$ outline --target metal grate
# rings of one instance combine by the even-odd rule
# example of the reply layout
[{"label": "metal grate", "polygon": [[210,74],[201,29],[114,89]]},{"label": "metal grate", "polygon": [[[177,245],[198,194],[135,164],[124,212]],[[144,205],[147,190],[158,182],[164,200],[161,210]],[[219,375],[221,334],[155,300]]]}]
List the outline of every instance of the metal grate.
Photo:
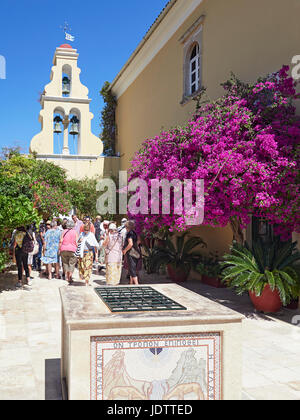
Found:
[{"label": "metal grate", "polygon": [[186,310],[188,309],[150,287],[108,287],[106,288],[96,288],[95,290],[98,295],[108,307],[111,312],[129,312],[152,311]]}]

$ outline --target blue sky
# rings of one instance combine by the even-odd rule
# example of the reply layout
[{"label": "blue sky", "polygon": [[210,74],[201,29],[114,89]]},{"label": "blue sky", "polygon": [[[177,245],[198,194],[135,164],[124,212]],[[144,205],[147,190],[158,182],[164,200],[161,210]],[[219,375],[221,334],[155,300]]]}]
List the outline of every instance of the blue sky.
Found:
[{"label": "blue sky", "polygon": [[93,134],[99,135],[100,113],[103,105],[99,92],[106,79],[111,82],[125,63],[165,5],[168,0],[115,0],[111,1],[97,0],[75,0],[68,2],[53,0],[7,0],[0,5],[0,55],[6,58],[6,80],[0,79],[0,147],[22,146],[22,152],[28,152],[31,138],[40,131],[38,116],[40,111],[39,94],[49,82],[53,56],[56,47],[65,42],[63,30],[59,28],[67,21],[71,27],[76,39],[72,44],[79,52],[79,66],[82,70],[81,81],[90,89],[91,109],[95,116],[92,125]]}]

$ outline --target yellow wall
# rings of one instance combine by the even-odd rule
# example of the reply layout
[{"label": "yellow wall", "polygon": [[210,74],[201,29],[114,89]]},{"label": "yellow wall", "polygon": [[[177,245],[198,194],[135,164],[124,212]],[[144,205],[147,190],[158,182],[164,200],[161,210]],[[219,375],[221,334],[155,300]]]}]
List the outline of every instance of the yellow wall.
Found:
[{"label": "yellow wall", "polygon": [[[230,78],[231,70],[243,81],[253,82],[259,77],[278,70],[284,64],[291,65],[292,57],[300,54],[300,0],[205,0],[184,23],[136,79],[119,98],[116,117],[118,131],[117,150],[121,154],[120,165],[121,170],[129,169],[131,160],[143,141],[159,134],[162,129],[167,129],[187,122],[195,110],[195,101],[190,101],[184,105],[180,105],[183,95],[183,45],[179,40],[201,15],[205,15],[202,37],[202,84],[206,87],[209,97],[213,100],[222,95],[224,91],[220,84]],[[232,233],[229,226],[224,229],[202,227],[192,232],[199,235],[207,242],[209,251],[217,251],[222,255],[227,252],[232,241]]]},{"label": "yellow wall", "polygon": [[195,102],[191,101],[185,105],[180,105],[183,93],[183,46],[178,40],[202,14],[206,15],[203,26],[203,85],[207,87],[210,99],[217,99],[223,91],[219,84],[228,79],[232,70],[242,80],[253,81],[258,77],[277,70],[284,64],[290,64],[293,56],[300,54],[300,0],[204,0],[194,13],[190,16],[169,41],[118,100],[117,115],[118,137],[117,149],[121,154],[121,170],[130,168],[130,161],[144,140],[160,133],[162,128],[167,129],[178,124],[185,124],[195,109]]},{"label": "yellow wall", "polygon": [[68,179],[74,179],[81,180],[87,177],[91,179],[94,178],[117,177],[119,170],[119,158],[101,157],[94,159],[76,159],[75,157],[71,159],[56,157],[54,155],[50,157],[45,157],[42,159],[53,163],[61,167],[66,170],[67,175]]}]

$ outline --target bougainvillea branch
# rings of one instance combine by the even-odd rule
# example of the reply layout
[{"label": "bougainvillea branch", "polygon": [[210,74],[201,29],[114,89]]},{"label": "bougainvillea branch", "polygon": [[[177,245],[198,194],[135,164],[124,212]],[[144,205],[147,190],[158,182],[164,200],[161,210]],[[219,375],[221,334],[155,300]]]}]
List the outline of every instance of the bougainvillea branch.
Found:
[{"label": "bougainvillea branch", "polygon": [[[240,82],[234,77],[223,85],[226,91],[223,97],[216,101],[197,109],[197,113],[186,127],[163,132],[155,138],[147,140],[133,160],[129,179],[139,178],[144,179],[150,187],[151,179],[168,180],[203,179],[205,184],[205,225],[224,227],[239,221],[241,229],[249,224],[251,215],[264,218],[275,227],[276,232],[284,237],[288,237],[293,231],[300,231],[299,147],[300,133],[300,118],[296,114],[294,103],[300,97],[296,93],[296,84],[288,74],[289,68],[285,65],[281,70],[258,81],[252,85]],[[146,231],[151,232],[153,228],[182,231],[186,229],[185,216],[172,213],[168,215],[140,215],[135,218],[141,221]]]}]

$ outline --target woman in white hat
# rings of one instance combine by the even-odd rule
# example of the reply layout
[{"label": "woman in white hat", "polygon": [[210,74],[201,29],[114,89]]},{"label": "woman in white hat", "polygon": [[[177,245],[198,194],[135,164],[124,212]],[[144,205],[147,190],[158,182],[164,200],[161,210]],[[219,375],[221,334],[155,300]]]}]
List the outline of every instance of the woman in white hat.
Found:
[{"label": "woman in white hat", "polygon": [[121,235],[118,231],[116,224],[112,223],[109,226],[108,234],[105,239],[103,243],[103,248],[105,249],[106,261],[106,281],[107,285],[115,286],[120,284],[121,275],[122,269],[122,258],[123,240]]}]

